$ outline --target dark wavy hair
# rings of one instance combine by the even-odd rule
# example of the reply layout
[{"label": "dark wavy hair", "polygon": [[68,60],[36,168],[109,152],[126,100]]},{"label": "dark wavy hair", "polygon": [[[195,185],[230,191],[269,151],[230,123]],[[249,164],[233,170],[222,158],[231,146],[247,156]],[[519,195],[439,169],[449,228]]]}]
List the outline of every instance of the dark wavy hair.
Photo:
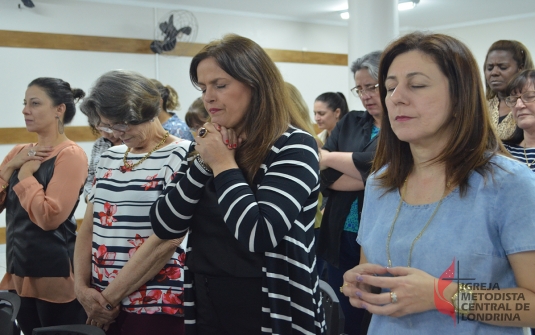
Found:
[{"label": "dark wavy hair", "polygon": [[86,95],[83,90],[76,88],[72,89],[69,83],[57,78],[41,77],[33,80],[27,87],[36,86],[41,88],[53,102],[55,107],[63,103],[66,107],[62,122],[65,124],[69,124],[74,118],[76,111],[75,104]]}]

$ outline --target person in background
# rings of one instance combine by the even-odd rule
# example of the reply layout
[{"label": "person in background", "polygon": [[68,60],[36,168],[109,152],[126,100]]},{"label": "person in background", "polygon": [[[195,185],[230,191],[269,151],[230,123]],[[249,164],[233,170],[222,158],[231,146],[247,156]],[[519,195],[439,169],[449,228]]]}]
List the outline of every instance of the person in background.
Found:
[{"label": "person in background", "polygon": [[315,263],[313,223],[317,205],[319,186],[319,167],[316,141],[294,111],[279,70],[264,50],[252,40],[236,35],[226,35],[223,39],[210,42],[192,60],[189,73],[193,84],[201,90],[204,104],[211,116],[211,121],[198,130],[195,140],[198,155],[185,175],[175,178],[176,184],[168,188],[151,209],[151,220],[155,233],[161,238],[179,238],[191,230],[188,243],[185,301],[188,334],[222,334],[233,335],[248,334],[324,334],[324,317]]},{"label": "person in background", "polygon": [[193,141],[193,136],[189,130],[185,122],[182,120],[174,113],[171,111],[178,109],[180,105],[177,92],[169,85],[164,86],[162,83],[155,79],[150,79],[159,90],[161,96],[160,111],[158,118],[164,129],[168,131],[172,135],[182,139]]},{"label": "person in background", "polygon": [[505,148],[510,152],[512,156],[522,162],[533,171],[535,172],[535,70],[525,70],[520,73],[511,80],[506,90],[507,96],[504,101],[512,110],[512,114],[517,126],[515,131],[512,136],[504,141]]},{"label": "person in background", "polygon": [[[350,112],[337,123],[320,154],[320,164],[323,170],[321,174],[322,186],[322,193],[328,197],[320,230],[318,253],[327,263],[328,283],[335,288],[342,286],[342,278],[344,273],[358,264],[360,256],[360,247],[356,242],[360,216],[364,200],[364,186],[371,167],[371,162],[374,156],[382,117],[382,109],[378,91],[378,69],[381,52],[376,51],[365,55],[354,62],[351,67],[355,80],[355,87],[351,90],[355,96],[359,97],[366,108],[366,112],[356,111]],[[367,312],[350,307],[349,299],[336,289],[345,317],[345,333],[351,335],[364,334],[368,319],[364,319]]]},{"label": "person in background", "polygon": [[317,97],[314,103],[314,118],[318,126],[318,128],[323,130],[318,134],[318,138],[322,141],[322,146],[324,145],[338,121],[346,115],[349,111],[345,96],[339,92],[326,92]]},{"label": "person in background", "polygon": [[89,194],[95,180],[95,176],[96,168],[100,160],[101,154],[110,148],[110,147],[121,144],[122,142],[119,137],[115,137],[115,134],[105,132],[100,130],[94,125],[90,124],[90,127],[94,135],[100,136],[95,142],[92,149],[87,178],[84,187],[84,198],[87,203],[87,197]]},{"label": "person in background", "polygon": [[64,134],[64,125],[71,122],[76,112],[75,103],[85,95],[81,89],[72,89],[68,82],[54,78],[37,78],[29,84],[25,94],[23,113],[27,131],[37,134],[37,143],[16,145],[7,155],[0,166],[0,211],[6,210],[6,273],[0,284],[1,290],[14,290],[22,299],[17,318],[18,324],[25,334],[32,334],[33,328],[70,324],[85,323],[86,316],[74,293],[74,282],[72,265],[77,223],[73,215],[78,203],[87,174],[87,158],[85,152]]},{"label": "person in background", "polygon": [[533,69],[534,65],[529,51],[522,43],[512,40],[500,40],[493,43],[489,49],[486,56],[483,68],[486,82],[486,97],[488,101],[492,124],[496,127],[499,138],[503,140],[509,138],[514,132],[516,125],[510,109],[505,102],[506,95],[505,91],[508,83],[516,74],[525,69]]},{"label": "person in background", "polygon": [[[381,101],[384,108],[380,137],[371,175],[368,180],[357,242],[362,246],[360,264],[346,273],[341,289],[355,307],[365,309],[373,314],[368,334],[387,334],[406,335],[439,333],[444,335],[463,334],[485,335],[524,334],[522,327],[535,326],[532,307],[535,303],[535,215],[535,175],[523,164],[510,158],[491,125],[478,65],[469,49],[461,41],[446,35],[415,32],[393,41],[384,51],[379,70],[379,86]],[[522,308],[512,306],[521,302]]]},{"label": "person in background", "polygon": [[144,334],[177,335],[184,334],[183,302],[183,270],[185,254],[181,239],[161,241],[153,232],[149,218],[149,208],[175,176],[183,174],[188,166],[186,158],[191,148],[191,142],[175,137],[163,128],[158,119],[161,98],[156,86],[148,79],[136,73],[128,71],[112,71],[100,76],[80,107],[81,111],[87,115],[90,123],[99,125],[98,129],[120,138],[124,144],[112,147],[101,156],[96,172],[96,182],[89,195],[83,223],[79,229],[74,262],[76,295],[88,314],[87,323],[106,329],[108,335],[140,335]]},{"label": "person in background", "polygon": [[190,106],[185,116],[185,120],[192,133],[196,133],[199,128],[203,126],[204,123],[208,121],[210,117],[204,106],[202,98],[196,98]]}]

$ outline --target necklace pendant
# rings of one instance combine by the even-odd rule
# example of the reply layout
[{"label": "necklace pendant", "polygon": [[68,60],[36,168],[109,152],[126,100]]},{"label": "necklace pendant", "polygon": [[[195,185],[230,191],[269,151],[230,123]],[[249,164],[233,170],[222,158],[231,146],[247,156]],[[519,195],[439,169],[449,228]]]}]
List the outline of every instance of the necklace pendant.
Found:
[{"label": "necklace pendant", "polygon": [[119,170],[121,171],[119,172],[125,173],[129,171],[132,171],[132,167],[128,165],[124,164],[126,165],[120,166]]}]

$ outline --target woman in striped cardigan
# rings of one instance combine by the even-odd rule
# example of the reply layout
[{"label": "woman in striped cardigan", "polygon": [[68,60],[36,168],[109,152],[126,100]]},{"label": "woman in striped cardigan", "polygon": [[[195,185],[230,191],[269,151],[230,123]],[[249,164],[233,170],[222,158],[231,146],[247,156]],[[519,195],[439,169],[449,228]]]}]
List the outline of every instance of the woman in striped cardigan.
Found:
[{"label": "woman in striped cardigan", "polygon": [[303,121],[292,108],[280,73],[269,57],[258,44],[246,38],[235,35],[227,35],[223,39],[210,43],[193,58],[190,68],[190,76],[194,85],[202,91],[204,104],[211,117],[195,138],[198,155],[184,177],[177,177],[151,209],[151,219],[155,235],[165,239],[177,238],[191,231],[186,264],[185,290],[186,324],[188,334],[324,334],[324,322],[315,263],[314,242],[314,219],[318,196],[319,168],[316,142]]}]

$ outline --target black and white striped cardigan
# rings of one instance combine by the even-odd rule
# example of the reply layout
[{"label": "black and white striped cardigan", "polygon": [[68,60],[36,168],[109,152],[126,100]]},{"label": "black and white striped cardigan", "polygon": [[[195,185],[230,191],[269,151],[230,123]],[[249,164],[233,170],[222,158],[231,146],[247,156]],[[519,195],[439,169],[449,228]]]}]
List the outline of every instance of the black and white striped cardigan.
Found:
[{"label": "black and white striped cardigan", "polygon": [[[254,193],[239,169],[226,170],[213,179],[226,225],[233,235],[252,252],[263,252],[264,258],[262,289],[264,294],[262,305],[263,314],[261,328],[263,334],[325,334],[324,316],[319,289],[314,246],[314,222],[319,190],[319,166],[316,142],[311,135],[291,126],[274,144],[254,178]],[[184,177],[175,180],[152,207],[151,218],[153,229],[157,236],[164,239],[173,239],[186,234],[196,206],[203,193],[204,187],[210,176],[195,160]],[[186,267],[184,290],[184,300],[187,334],[195,334],[195,314],[191,275]]]}]

